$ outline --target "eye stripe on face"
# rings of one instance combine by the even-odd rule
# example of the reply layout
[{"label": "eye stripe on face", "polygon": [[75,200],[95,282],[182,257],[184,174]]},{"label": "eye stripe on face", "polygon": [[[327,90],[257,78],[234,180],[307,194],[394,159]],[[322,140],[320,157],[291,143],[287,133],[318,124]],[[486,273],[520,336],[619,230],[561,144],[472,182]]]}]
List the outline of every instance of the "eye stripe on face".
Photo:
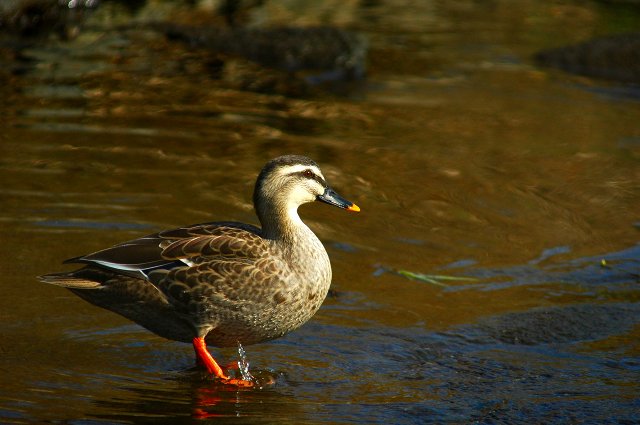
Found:
[{"label": "eye stripe on face", "polygon": [[314,180],[324,187],[328,187],[326,182],[323,178],[319,176],[310,169],[305,169],[305,170],[293,172],[292,175],[298,175],[301,177]]}]

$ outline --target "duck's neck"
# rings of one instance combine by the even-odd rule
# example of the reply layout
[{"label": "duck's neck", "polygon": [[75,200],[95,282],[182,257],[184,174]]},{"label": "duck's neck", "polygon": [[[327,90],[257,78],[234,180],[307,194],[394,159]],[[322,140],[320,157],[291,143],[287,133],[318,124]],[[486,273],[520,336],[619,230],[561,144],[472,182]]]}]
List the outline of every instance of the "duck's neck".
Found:
[{"label": "duck's neck", "polygon": [[262,227],[262,233],[264,237],[277,243],[292,246],[298,246],[303,241],[307,241],[317,239],[315,235],[301,219],[298,214],[297,209],[297,205],[290,205],[283,204],[279,205],[275,205],[269,208],[265,208],[261,211],[257,211]]},{"label": "duck's neck", "polygon": [[288,264],[292,271],[303,276],[305,285],[309,286],[309,292],[320,291],[323,299],[331,281],[331,267],[327,252],[319,239],[312,231],[300,218],[297,211],[297,206],[286,208],[268,208],[258,213],[262,226],[262,236],[270,241],[284,254]]}]

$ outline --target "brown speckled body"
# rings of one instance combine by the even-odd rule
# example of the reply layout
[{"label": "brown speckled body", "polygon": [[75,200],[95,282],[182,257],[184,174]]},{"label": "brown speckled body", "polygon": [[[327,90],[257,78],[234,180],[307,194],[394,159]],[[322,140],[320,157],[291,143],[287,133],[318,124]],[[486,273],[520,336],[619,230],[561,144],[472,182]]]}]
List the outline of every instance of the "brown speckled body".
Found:
[{"label": "brown speckled body", "polygon": [[165,338],[189,343],[196,337],[203,337],[209,345],[221,347],[252,344],[280,337],[307,322],[320,307],[328,291],[332,277],[330,262],[324,247],[315,235],[297,216],[297,206],[318,199],[346,209],[359,210],[353,204],[341,198],[327,186],[316,164],[304,157],[288,156],[278,158],[267,164],[259,176],[254,193],[254,203],[263,228],[240,223],[226,222],[200,224],[161,232],[67,261],[87,264],[84,268],[68,273],[49,274],[41,277],[43,281],[66,287],[87,301],[120,314]]}]

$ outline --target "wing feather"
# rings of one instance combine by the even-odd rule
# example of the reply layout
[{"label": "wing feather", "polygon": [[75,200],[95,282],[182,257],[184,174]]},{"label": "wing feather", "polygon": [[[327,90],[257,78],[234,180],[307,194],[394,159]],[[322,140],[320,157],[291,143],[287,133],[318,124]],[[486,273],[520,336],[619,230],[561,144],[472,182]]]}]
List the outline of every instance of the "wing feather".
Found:
[{"label": "wing feather", "polygon": [[174,229],[157,233],[133,240],[90,254],[66,260],[65,263],[80,263],[91,264],[137,276],[141,274],[146,276],[149,271],[160,268],[172,268],[199,262],[198,257],[227,257],[232,256],[248,258],[258,258],[264,251],[266,243],[259,235],[260,230],[254,226],[238,223],[223,222],[219,223],[209,223]]},{"label": "wing feather", "polygon": [[[285,269],[279,260],[267,257],[254,261],[247,261],[221,257],[190,267],[180,267],[169,270],[163,269],[154,270],[149,275],[149,280],[165,294],[173,306],[178,310],[193,317],[196,322],[206,323],[209,318],[209,312],[220,312],[220,307],[229,311],[241,309],[247,305],[261,304],[265,309],[268,305],[280,303],[282,299],[271,299],[267,294],[277,291],[278,287],[283,285],[282,273]],[[282,287],[280,293],[286,292],[286,288]]]}]

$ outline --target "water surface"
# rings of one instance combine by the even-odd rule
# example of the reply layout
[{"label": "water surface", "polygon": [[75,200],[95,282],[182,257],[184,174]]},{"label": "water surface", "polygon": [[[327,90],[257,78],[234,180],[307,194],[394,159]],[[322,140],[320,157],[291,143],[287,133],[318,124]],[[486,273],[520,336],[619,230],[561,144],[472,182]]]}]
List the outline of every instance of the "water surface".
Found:
[{"label": "water surface", "polygon": [[[536,67],[530,59],[535,52],[625,28],[635,11],[592,3],[521,1],[503,2],[385,2],[373,4],[323,2],[314,7],[272,2],[249,13],[249,22],[293,25],[336,24],[368,37],[368,78],[342,85],[316,86],[303,94],[244,89],[236,77],[246,71],[242,62],[222,78],[211,73],[212,52],[169,40],[140,23],[168,12],[146,6],[132,11],[104,1],[76,36],[63,41],[53,36],[25,47],[18,59],[3,56],[0,149],[0,289],[0,423],[187,423],[204,420],[246,423],[636,423],[640,409],[640,290],[640,215],[640,107],[631,88]],[[63,260],[168,227],[214,220],[255,221],[250,200],[256,173],[268,159],[286,153],[300,153],[316,159],[334,188],[363,209],[358,216],[317,204],[301,207],[301,215],[325,243],[333,264],[334,292],[311,322],[290,335],[269,343],[245,347],[253,369],[277,375],[277,385],[260,391],[221,391],[194,369],[191,346],[159,339],[116,315],[90,305],[62,289],[37,283],[35,275],[64,269]],[[405,277],[397,271],[474,278],[438,285]],[[235,350],[213,350],[225,363],[238,359]],[[202,12],[179,8],[183,20]]]}]

